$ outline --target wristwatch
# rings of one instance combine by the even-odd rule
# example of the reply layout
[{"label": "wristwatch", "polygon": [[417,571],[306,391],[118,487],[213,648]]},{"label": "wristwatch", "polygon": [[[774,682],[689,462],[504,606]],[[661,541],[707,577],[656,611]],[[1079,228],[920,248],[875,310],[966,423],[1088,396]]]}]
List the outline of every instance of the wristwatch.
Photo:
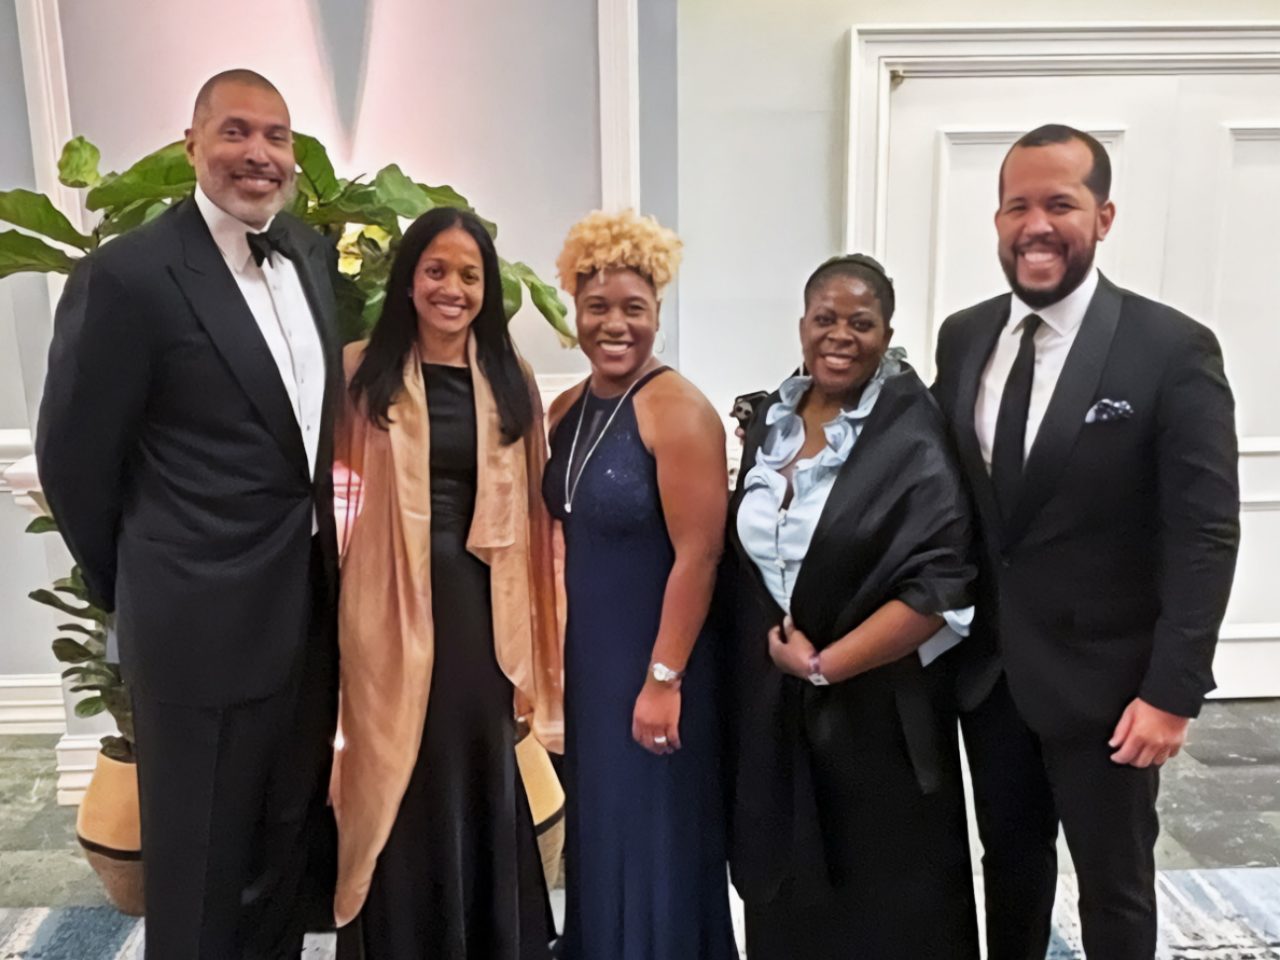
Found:
[{"label": "wristwatch", "polygon": [[683,671],[675,670],[660,662],[655,662],[651,664],[650,672],[652,677],[656,682],[669,685],[673,684],[681,679],[683,675]]},{"label": "wristwatch", "polygon": [[810,656],[808,663],[808,674],[807,679],[812,685],[821,687],[830,685],[829,681],[822,672],[819,652],[816,652]]}]

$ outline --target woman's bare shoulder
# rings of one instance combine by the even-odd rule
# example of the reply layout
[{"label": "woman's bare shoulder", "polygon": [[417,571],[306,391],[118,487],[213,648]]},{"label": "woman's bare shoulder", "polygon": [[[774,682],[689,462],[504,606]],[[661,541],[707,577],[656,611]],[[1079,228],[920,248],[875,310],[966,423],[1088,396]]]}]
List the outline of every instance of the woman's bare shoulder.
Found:
[{"label": "woman's bare shoulder", "polygon": [[712,436],[723,444],[724,428],[722,419],[708,399],[699,388],[677,371],[670,370],[654,378],[637,393],[635,403],[642,432],[647,434],[656,430],[684,434],[688,431]]}]

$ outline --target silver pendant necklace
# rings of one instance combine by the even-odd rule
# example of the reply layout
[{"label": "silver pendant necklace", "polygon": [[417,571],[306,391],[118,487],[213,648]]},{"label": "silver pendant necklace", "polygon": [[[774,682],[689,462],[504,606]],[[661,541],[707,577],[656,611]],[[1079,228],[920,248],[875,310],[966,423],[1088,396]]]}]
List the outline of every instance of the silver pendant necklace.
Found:
[{"label": "silver pendant necklace", "polygon": [[629,385],[619,399],[600,432],[587,451],[571,486],[571,480],[574,458],[584,420],[590,389],[590,379],[584,387],[579,417],[571,445],[565,476],[565,512],[570,515],[572,508],[572,501],[586,468],[588,462],[610,427],[614,419],[629,395],[640,381],[645,377],[641,375]]}]

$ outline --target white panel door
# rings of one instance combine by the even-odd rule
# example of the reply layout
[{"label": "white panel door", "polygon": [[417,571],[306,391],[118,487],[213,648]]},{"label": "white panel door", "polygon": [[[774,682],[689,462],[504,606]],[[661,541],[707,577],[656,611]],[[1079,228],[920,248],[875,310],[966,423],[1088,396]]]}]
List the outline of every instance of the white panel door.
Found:
[{"label": "white panel door", "polygon": [[1100,268],[1119,285],[1175,306],[1210,326],[1221,340],[1238,405],[1244,509],[1241,557],[1215,669],[1221,696],[1280,696],[1280,406],[1275,385],[1280,368],[1280,76],[1273,72],[1181,75],[1171,73],[1022,76],[906,76],[888,96],[883,232],[876,242],[897,288],[896,336],[924,376],[931,377],[937,328],[948,313],[1008,289],[997,261],[994,221],[999,163],[1016,136],[1045,122],[1062,122],[1090,131],[1107,146],[1113,161],[1117,224],[1097,254]]}]

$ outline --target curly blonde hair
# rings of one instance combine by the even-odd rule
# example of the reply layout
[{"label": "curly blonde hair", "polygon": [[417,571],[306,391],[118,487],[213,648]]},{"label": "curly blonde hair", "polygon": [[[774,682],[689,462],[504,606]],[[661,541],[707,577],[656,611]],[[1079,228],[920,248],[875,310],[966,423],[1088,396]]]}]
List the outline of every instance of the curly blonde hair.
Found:
[{"label": "curly blonde hair", "polygon": [[630,209],[617,213],[594,211],[571,227],[556,263],[562,289],[571,297],[576,296],[580,278],[607,268],[627,268],[638,272],[652,283],[658,296],[674,276],[680,263],[682,243],[674,231],[661,226],[653,216],[641,217]]}]

